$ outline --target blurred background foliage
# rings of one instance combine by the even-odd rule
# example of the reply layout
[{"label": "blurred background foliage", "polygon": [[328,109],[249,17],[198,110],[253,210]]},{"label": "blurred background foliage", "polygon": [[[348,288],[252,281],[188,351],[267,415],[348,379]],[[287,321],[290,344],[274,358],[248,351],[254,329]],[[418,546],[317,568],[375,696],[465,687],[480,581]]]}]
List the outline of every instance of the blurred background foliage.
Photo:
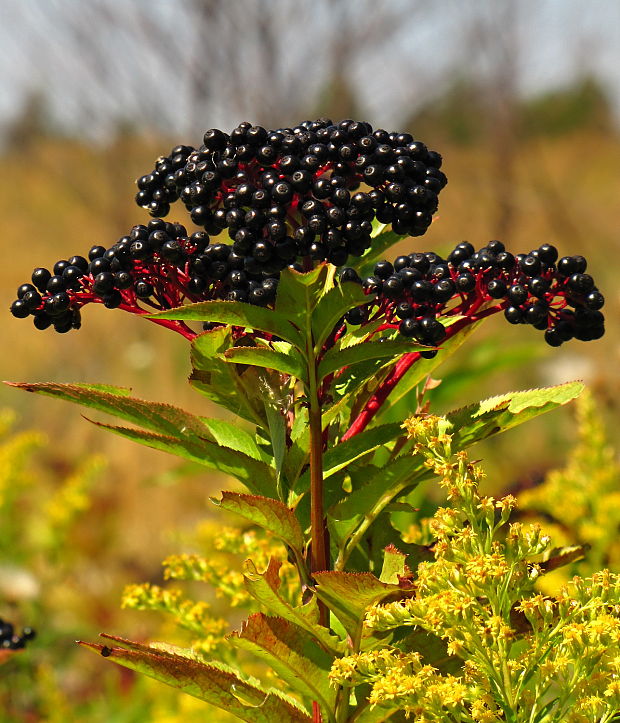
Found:
[{"label": "blurred background foliage", "polygon": [[[273,128],[315,116],[359,117],[379,126],[407,130],[443,154],[448,181],[437,218],[424,238],[403,242],[397,250],[446,250],[463,239],[478,246],[498,237],[517,253],[550,241],[564,254],[583,253],[606,299],[607,335],[601,342],[547,349],[536,332],[492,319],[441,373],[445,381],[430,393],[437,412],[505,390],[581,378],[593,389],[598,411],[581,407],[581,427],[566,409],[479,448],[493,493],[520,488],[537,515],[574,483],[587,496],[589,465],[599,465],[601,495],[618,495],[617,440],[600,441],[599,429],[616,430],[619,417],[618,270],[620,198],[620,8],[615,2],[584,5],[573,0],[418,1],[324,0],[303,4],[288,0],[188,0],[184,3],[110,0],[90,0],[77,6],[70,0],[0,0],[0,217],[2,221],[1,307],[7,310],[18,284],[28,280],[31,270],[101,243],[108,246],[147,215],[133,204],[134,179],[151,169],[154,159],[178,143],[198,144],[206,127],[231,128],[244,118]],[[72,644],[76,638],[93,639],[102,629],[137,639],[175,637],[161,615],[119,609],[123,587],[134,582],[163,584],[161,559],[179,552],[205,552],[209,546],[191,531],[201,524],[216,527],[227,522],[208,508],[207,497],[231,482],[94,429],[73,409],[3,387],[0,395],[0,616],[38,628],[39,638],[0,668],[0,720],[177,721],[198,716],[196,704],[163,687],[97,660]],[[138,397],[172,402],[204,414],[216,414],[184,384],[189,368],[186,341],[137,318],[93,306],[85,309],[83,329],[60,337],[3,314],[2,378],[15,380],[93,381],[130,386]],[[604,551],[617,528],[613,504],[596,507],[596,525],[614,525],[597,537],[597,562],[618,566],[617,551]],[[578,473],[561,475],[534,494],[551,468],[562,468],[568,451],[577,444],[580,427],[585,461]],[[561,519],[562,543],[594,535]],[[209,594],[213,614],[228,617],[228,603]],[[172,220],[189,221],[173,210]]]}]

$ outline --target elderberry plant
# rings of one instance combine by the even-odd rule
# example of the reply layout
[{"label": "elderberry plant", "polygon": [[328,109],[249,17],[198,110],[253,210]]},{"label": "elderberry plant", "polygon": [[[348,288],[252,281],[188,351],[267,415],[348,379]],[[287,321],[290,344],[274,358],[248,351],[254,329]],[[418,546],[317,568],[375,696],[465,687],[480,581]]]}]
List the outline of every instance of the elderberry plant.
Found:
[{"label": "elderberry plant", "polygon": [[[496,240],[479,249],[460,242],[446,258],[422,250],[387,261],[380,258],[397,240],[424,235],[438,206],[438,196],[446,182],[439,155],[408,134],[375,130],[366,122],[318,120],[272,131],[243,122],[229,134],[213,129],[206,132],[201,147],[177,146],[138,181],[137,202],[155,217],[112,244],[34,270],[31,282],[20,286],[10,312],[62,333],[81,326],[81,307],[93,302],[135,313],[183,335],[191,343],[191,385],[239,420],[199,417],[173,406],[136,399],[123,388],[89,384],[15,384],[20,388],[72,401],[119,417],[133,427],[96,423],[120,435],[231,475],[244,485],[248,493],[226,492],[215,503],[268,535],[269,559],[250,545],[242,573],[229,576],[206,557],[179,558],[167,564],[168,576],[214,583],[252,612],[239,630],[224,636],[225,621],[211,618],[205,603],[183,598],[181,592],[148,586],[134,587],[124,596],[127,607],[168,611],[197,638],[192,648],[143,644],[108,635],[109,645],[83,644],[116,662],[163,681],[251,722],[375,723],[415,712],[419,720],[485,720],[472,687],[469,659],[440,625],[426,627],[428,638],[414,638],[364,623],[370,606],[386,603],[405,606],[445,542],[443,530],[433,526],[434,546],[407,543],[394,524],[394,512],[416,518],[414,490],[437,471],[420,439],[386,416],[399,399],[423,417],[418,388],[485,318],[501,312],[510,324],[526,323],[543,332],[548,345],[595,340],[604,334],[603,300],[582,256],[563,256],[550,243],[515,256]],[[573,383],[491,399],[448,414],[441,422],[442,436],[460,456],[469,446],[576,398],[582,386]],[[455,506],[453,535],[469,536],[491,556],[496,550],[495,535],[506,522],[511,505],[499,504],[501,524],[493,522],[495,506],[485,502],[484,519],[493,529],[484,533],[472,505],[476,492],[458,495],[449,487]],[[438,689],[434,699],[415,698],[413,690],[380,695],[363,666],[381,660],[382,672],[407,669],[404,687],[421,665]],[[502,614],[526,602],[538,570],[522,560],[546,550],[534,544],[511,551],[523,583],[502,595]],[[514,682],[504,676],[505,692],[491,680],[489,709],[515,721]],[[275,671],[281,683],[249,677],[239,654],[251,652]],[[179,201],[199,230],[163,220]],[[497,663],[516,676],[512,641],[497,650]],[[478,593],[492,597],[502,578],[491,569]],[[443,696],[459,704],[444,718],[432,717]],[[532,676],[518,683],[529,696],[535,690]],[[555,566],[574,558],[574,553],[550,557]],[[492,644],[492,633],[475,642],[483,651]],[[445,656],[435,654],[445,638],[451,642]],[[423,627],[421,614],[402,624]],[[493,608],[493,623],[510,624]],[[435,587],[453,583],[437,576]]]}]

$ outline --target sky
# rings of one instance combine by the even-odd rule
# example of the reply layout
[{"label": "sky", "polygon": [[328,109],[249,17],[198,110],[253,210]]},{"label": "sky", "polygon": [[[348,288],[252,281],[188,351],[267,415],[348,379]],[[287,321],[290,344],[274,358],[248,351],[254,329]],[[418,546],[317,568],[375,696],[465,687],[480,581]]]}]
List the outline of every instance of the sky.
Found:
[{"label": "sky", "polygon": [[[273,92],[273,102],[284,105],[294,92],[316,97],[329,69],[324,48],[325,38],[345,37],[348,28],[335,27],[336,6],[348,5],[347,27],[355,27],[360,37],[377,22],[377,7],[390,10],[396,19],[385,31],[385,38],[366,43],[344,70],[353,83],[362,108],[375,125],[391,126],[440,93],[455,73],[485,76],[492,72],[497,58],[495,43],[513,40],[516,53],[518,87],[526,96],[565,85],[582,74],[595,73],[607,91],[620,119],[620,0],[436,0],[386,0],[366,3],[361,0],[273,0],[229,0],[230,23],[203,37],[191,12],[192,0],[0,0],[0,129],[18,115],[25,98],[34,91],[44,92],[53,121],[65,130],[95,138],[107,138],[119,120],[130,120],[176,133],[194,132],[197,121],[192,111],[193,73],[197,67],[216,89],[217,98],[201,111],[200,124],[205,127],[236,124],[240,112],[252,113],[252,98],[259,97],[256,85],[262,82],[255,72],[258,65],[249,40],[253,30],[250,11],[258,8],[278,22],[280,94]],[[241,58],[241,71],[246,74],[247,102],[241,104],[231,91],[229,67],[232,59]],[[510,27],[501,26],[501,7],[512,17]]]}]

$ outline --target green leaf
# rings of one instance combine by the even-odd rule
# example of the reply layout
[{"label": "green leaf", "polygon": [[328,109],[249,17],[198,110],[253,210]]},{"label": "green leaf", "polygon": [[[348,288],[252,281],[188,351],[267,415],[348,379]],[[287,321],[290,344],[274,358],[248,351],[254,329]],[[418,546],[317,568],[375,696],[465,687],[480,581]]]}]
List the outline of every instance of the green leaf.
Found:
[{"label": "green leaf", "polygon": [[372,273],[376,262],[384,258],[387,250],[397,243],[407,237],[407,235],[401,235],[397,234],[390,229],[377,234],[373,239],[371,247],[367,251],[358,261],[351,265],[358,270],[362,278]]},{"label": "green leaf", "polygon": [[456,448],[461,448],[511,428],[567,403],[579,396],[585,387],[581,382],[571,382],[561,385],[500,395],[449,413],[446,417],[453,429],[453,443]]},{"label": "green leaf", "polygon": [[461,346],[478,327],[483,321],[479,321],[462,329],[453,337],[444,342],[434,358],[430,359],[419,358],[405,374],[391,392],[386,401],[382,406],[378,416],[385,414],[399,401],[414,391],[417,386],[438,367],[458,350]]},{"label": "green leaf", "polygon": [[269,368],[285,374],[289,374],[304,382],[307,380],[307,369],[303,358],[295,348],[291,348],[288,354],[264,347],[234,347],[227,350],[224,355],[227,360],[231,362]]},{"label": "green leaf", "polygon": [[354,641],[359,638],[366,609],[372,604],[380,601],[392,593],[399,591],[399,586],[384,583],[370,573],[354,573],[329,571],[313,573],[316,584],[316,594],[321,599],[340,621]]},{"label": "green leaf", "polygon": [[117,642],[120,646],[107,646],[79,641],[82,646],[101,654],[111,661],[146,675],[229,712],[238,718],[249,723],[312,723],[310,716],[275,691],[266,691],[240,677],[231,668],[215,663],[206,664],[159,649],[106,635],[111,640]]},{"label": "green leaf", "polygon": [[106,387],[107,391],[102,391],[95,385],[44,383],[9,383],[10,385],[27,391],[57,398],[110,414],[158,433],[177,438],[191,438],[198,440],[209,436],[209,431],[200,418],[171,405],[157,402],[151,402],[126,396],[124,389],[119,395],[115,387]]},{"label": "green leaf", "polygon": [[420,480],[416,478],[424,468],[424,459],[412,455],[397,458],[375,472],[373,467],[367,475],[367,481],[360,487],[352,491],[346,498],[330,509],[330,516],[338,520],[353,520],[362,517],[375,507],[378,501],[385,497],[386,503],[392,500],[394,495],[402,491],[408,483],[417,484]]},{"label": "green leaf", "polygon": [[304,339],[286,316],[278,312],[244,302],[209,300],[149,315],[148,318],[158,318],[188,321],[213,322],[243,327],[265,332],[282,338],[303,350]]},{"label": "green leaf", "polygon": [[275,495],[275,471],[264,463],[236,450],[220,446],[207,440],[197,440],[169,437],[148,432],[144,430],[116,426],[88,420],[97,426],[136,442],[189,460],[232,476],[242,482],[251,492]]},{"label": "green leaf", "polygon": [[257,369],[246,369],[241,375],[239,371],[240,367],[223,361],[223,353],[233,345],[233,339],[229,328],[222,327],[204,333],[195,338],[191,346],[191,359],[193,370],[189,380],[191,385],[212,401],[237,415],[262,427],[267,428]]},{"label": "green leaf", "polygon": [[315,352],[318,353],[327,339],[334,330],[336,325],[348,311],[372,300],[373,296],[366,295],[361,285],[353,282],[346,282],[333,287],[320,298],[312,314],[312,329]]},{"label": "green leaf", "polygon": [[394,584],[398,585],[399,581],[399,577],[405,577],[407,571],[406,560],[407,555],[399,550],[393,545],[388,545],[384,551],[384,556],[382,570],[380,577],[380,581],[386,583]]},{"label": "green leaf", "polygon": [[283,467],[287,449],[286,440],[286,423],[280,408],[276,407],[271,401],[265,401],[265,410],[269,427],[269,434],[273,452],[273,456],[276,468],[276,474],[280,500],[286,499],[286,493],[283,487]]},{"label": "green leaf", "polygon": [[295,417],[291,431],[291,445],[286,450],[283,465],[283,471],[287,479],[290,486],[294,487],[299,476],[305,464],[307,464],[309,456],[309,437],[308,410],[304,407],[297,407]]},{"label": "green leaf", "polygon": [[381,341],[368,341],[344,348],[333,347],[327,351],[319,365],[318,374],[320,379],[335,371],[366,361],[389,358],[394,361],[405,353],[428,350],[428,347],[416,345],[409,342],[391,340]]},{"label": "green leaf", "polygon": [[[314,700],[318,702],[322,711],[329,712],[333,709],[337,689],[329,684],[328,674],[334,658],[318,645],[311,635],[296,625],[280,617],[270,617],[260,613],[254,613],[244,622],[239,632],[234,632],[226,638],[236,647],[246,650],[262,660],[288,685],[307,700],[308,707]],[[334,721],[333,715],[328,713],[330,721]]]},{"label": "green leaf", "polygon": [[212,438],[219,446],[233,449],[243,453],[255,459],[270,465],[272,460],[271,456],[261,447],[257,443],[255,437],[238,424],[220,419],[199,417],[209,431]]},{"label": "green leaf", "polygon": [[[309,328],[311,314],[324,290],[330,272],[327,264],[321,264],[309,272],[300,273],[292,269],[286,269],[281,272],[278,285],[275,307],[276,312],[284,316],[297,328],[301,330],[300,337],[304,337],[304,331]],[[305,337],[302,342],[301,350],[305,349]]]},{"label": "green leaf", "polygon": [[269,531],[288,545],[301,556],[304,543],[302,531],[295,514],[279,500],[264,497],[224,491],[221,500],[211,500],[218,506],[225,510],[234,512]]},{"label": "green leaf", "polygon": [[[327,478],[344,468],[353,461],[374,451],[380,446],[393,440],[401,431],[401,425],[396,422],[368,429],[353,437],[330,448],[325,454],[323,460],[324,478]],[[299,478],[297,486],[301,492],[309,486],[310,477],[309,469]]]},{"label": "green leaf", "polygon": [[272,558],[265,572],[260,574],[251,560],[245,560],[243,573],[247,591],[271,613],[287,620],[298,626],[310,634],[329,653],[335,655],[343,654],[347,646],[342,643],[324,627],[318,624],[318,618],[315,600],[302,607],[292,607],[278,592],[281,583],[279,576],[280,562]]},{"label": "green leaf", "polygon": [[[365,703],[366,707],[362,711],[354,717],[355,723],[383,723],[386,721],[396,721],[395,717],[397,714],[404,715],[401,710],[387,709],[384,707],[379,707],[369,708],[371,707]],[[398,707],[398,703],[394,702],[394,706]],[[360,709],[359,705],[356,710]]]}]

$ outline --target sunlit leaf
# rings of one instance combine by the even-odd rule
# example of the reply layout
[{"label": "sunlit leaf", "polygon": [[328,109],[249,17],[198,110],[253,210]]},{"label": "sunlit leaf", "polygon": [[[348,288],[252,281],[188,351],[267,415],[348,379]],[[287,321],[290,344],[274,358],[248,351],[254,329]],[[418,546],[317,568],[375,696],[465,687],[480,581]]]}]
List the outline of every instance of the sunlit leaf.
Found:
[{"label": "sunlit leaf", "polygon": [[249,347],[244,346],[229,348],[224,355],[228,361],[276,370],[282,373],[291,375],[304,382],[307,380],[307,370],[303,358],[296,349],[291,347],[289,352],[285,353],[264,347]]},{"label": "sunlit leaf", "polygon": [[237,514],[269,531],[299,553],[301,553],[304,543],[302,531],[294,512],[278,500],[259,496],[223,491],[221,500],[211,500],[217,505],[223,509]]},{"label": "sunlit leaf", "polygon": [[313,574],[316,584],[316,592],[319,597],[340,621],[351,637],[355,640],[359,637],[366,609],[374,603],[380,601],[392,593],[400,591],[398,586],[384,583],[370,573],[357,573],[326,571]]},{"label": "sunlit leaf", "polygon": [[149,315],[149,318],[160,318],[177,320],[221,323],[266,332],[282,338],[302,349],[304,341],[299,332],[285,316],[276,311],[242,302],[230,301],[208,300]]},{"label": "sunlit leaf", "polygon": [[312,329],[315,348],[318,352],[334,329],[336,325],[342,318],[346,312],[374,298],[365,294],[360,284],[352,282],[345,282],[335,286],[322,296],[312,314]]},{"label": "sunlit leaf", "polygon": [[[271,613],[287,620],[293,623],[312,635],[325,650],[333,654],[341,654],[346,647],[324,627],[317,623],[316,605],[314,601],[302,607],[292,607],[278,592],[280,586],[279,569],[282,563],[272,558],[265,573],[259,573],[251,559],[244,562],[244,572],[245,586],[248,592]],[[313,614],[309,614],[309,607]]]},{"label": "sunlit leaf", "polygon": [[106,424],[89,420],[97,426],[136,442],[180,457],[232,476],[242,482],[253,493],[275,495],[275,470],[266,464],[236,450],[220,446],[207,440],[199,440],[183,439],[159,435],[143,430]]},{"label": "sunlit leaf", "polygon": [[118,645],[104,645],[80,642],[82,646],[103,655],[109,660],[158,680],[197,698],[227,711],[238,718],[249,723],[271,723],[278,721],[289,723],[312,723],[310,716],[272,689],[266,691],[242,678],[228,667],[217,663],[206,664],[164,651],[110,636],[106,636]]},{"label": "sunlit leaf", "polygon": [[491,436],[500,433],[565,404],[573,400],[580,395],[584,388],[582,382],[571,382],[561,385],[499,395],[452,412],[446,416],[453,429],[453,444],[457,447],[464,447]]},{"label": "sunlit leaf", "polygon": [[312,701],[317,701],[323,710],[331,710],[336,696],[336,688],[330,685],[328,676],[334,657],[319,646],[313,636],[298,626],[281,617],[271,617],[258,612],[250,616],[242,625],[240,631],[232,633],[227,639],[236,647],[246,650],[265,662],[275,673],[295,691],[305,698],[311,706]]}]

